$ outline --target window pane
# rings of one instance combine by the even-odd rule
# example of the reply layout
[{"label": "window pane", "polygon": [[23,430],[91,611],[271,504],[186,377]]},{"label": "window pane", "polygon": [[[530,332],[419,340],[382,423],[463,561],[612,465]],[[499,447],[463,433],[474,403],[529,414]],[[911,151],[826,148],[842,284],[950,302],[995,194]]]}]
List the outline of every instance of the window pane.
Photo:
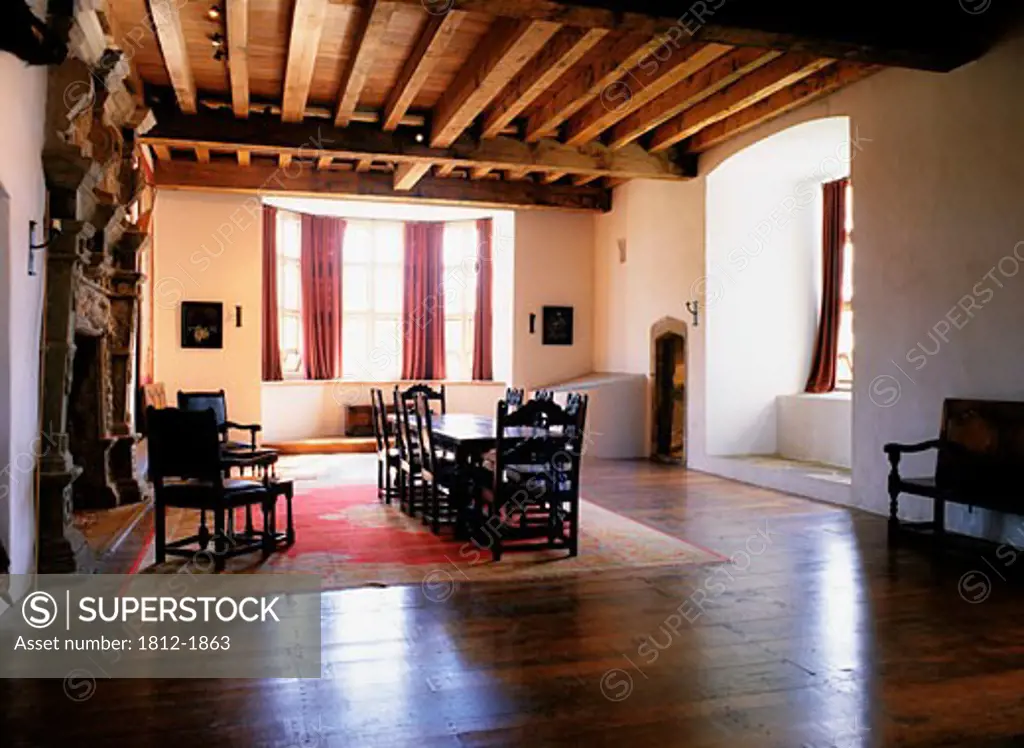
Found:
[{"label": "window pane", "polygon": [[343,268],[343,292],[342,303],[344,312],[365,312],[371,310],[370,270],[367,266],[350,265]]},{"label": "window pane", "polygon": [[300,310],[301,286],[301,278],[299,266],[292,262],[287,262],[280,269],[281,275],[279,279],[279,303],[282,308],[296,311]]},{"label": "window pane", "polygon": [[402,342],[399,333],[399,321],[397,317],[383,318],[378,317],[375,321],[374,328],[373,347],[370,354],[370,361],[374,380],[398,379],[400,375],[401,363]]},{"label": "window pane", "polygon": [[344,235],[343,246],[343,262],[370,262],[372,255],[372,235],[370,225],[366,222],[349,222]]},{"label": "window pane", "polygon": [[375,261],[379,263],[401,264],[403,260],[404,240],[404,224],[395,222],[378,222],[375,240]]},{"label": "window pane", "polygon": [[402,311],[403,272],[401,267],[396,265],[385,265],[375,267],[375,311],[398,314]]},{"label": "window pane", "polygon": [[280,342],[282,349],[293,349],[297,350],[300,348],[301,328],[299,318],[288,314],[281,319]]},{"label": "window pane", "polygon": [[283,372],[292,373],[299,373],[301,366],[301,359],[297,351],[291,350],[293,351],[286,351],[283,356],[282,365]]},{"label": "window pane", "polygon": [[447,351],[461,351],[463,347],[463,321],[460,319],[447,319],[445,326],[445,345]]},{"label": "window pane", "polygon": [[301,255],[301,218],[296,214],[282,211],[278,213],[278,219],[277,230],[278,254],[290,258],[298,259]]},{"label": "window pane", "polygon": [[368,332],[368,317],[349,315],[343,319],[342,374],[344,378],[363,379],[370,379],[369,357],[368,357],[370,338]]}]

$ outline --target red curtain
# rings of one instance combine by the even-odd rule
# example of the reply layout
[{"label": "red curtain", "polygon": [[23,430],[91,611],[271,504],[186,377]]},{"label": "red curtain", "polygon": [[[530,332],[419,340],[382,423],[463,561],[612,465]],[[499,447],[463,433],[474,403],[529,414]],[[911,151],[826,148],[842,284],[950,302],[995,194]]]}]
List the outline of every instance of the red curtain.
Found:
[{"label": "red curtain", "polygon": [[341,372],[342,286],[342,246],[346,223],[342,218],[302,214],[302,244],[301,248],[303,353],[306,378],[319,380],[339,378]]},{"label": "red curtain", "polygon": [[493,276],[492,253],[493,221],[490,217],[476,220],[478,238],[476,305],[474,321],[473,379],[480,381],[491,381],[493,377],[492,324],[492,296]]},{"label": "red curtain", "polygon": [[805,389],[807,393],[822,393],[834,390],[836,383],[838,342],[842,301],[842,277],[844,260],[846,201],[846,192],[849,179],[846,178],[823,184],[823,272],[821,308],[810,373]]},{"label": "red curtain", "polygon": [[277,207],[263,205],[262,217],[263,253],[262,324],[262,381],[277,381],[282,379],[282,368],[280,348],[278,306],[277,249]]},{"label": "red curtain", "polygon": [[443,238],[444,224],[439,222],[406,222],[405,227],[405,250],[402,330],[403,334],[403,355],[402,378],[406,380],[428,380],[445,379],[445,352]]}]

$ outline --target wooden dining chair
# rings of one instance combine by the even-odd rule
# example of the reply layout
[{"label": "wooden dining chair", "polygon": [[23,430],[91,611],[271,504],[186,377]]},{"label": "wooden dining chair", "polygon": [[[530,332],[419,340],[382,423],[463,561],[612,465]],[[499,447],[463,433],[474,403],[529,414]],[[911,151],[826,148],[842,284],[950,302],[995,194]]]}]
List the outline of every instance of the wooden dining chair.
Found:
[{"label": "wooden dining chair", "polygon": [[[260,424],[243,424],[228,420],[225,390],[216,391],[202,392],[188,392],[178,391],[177,396],[178,409],[186,411],[198,411],[213,410],[215,414],[223,448],[234,450],[257,449],[257,434],[263,430]],[[249,431],[249,442],[234,441],[230,439],[230,430]]]},{"label": "wooden dining chair", "polygon": [[567,549],[571,557],[578,554],[580,465],[583,427],[579,411],[572,414],[553,401],[533,399],[512,413],[505,402],[498,403],[494,469],[485,472],[473,491],[473,503],[468,512],[473,538],[477,545],[490,549],[494,560],[500,560],[504,552],[516,550]]},{"label": "wooden dining chair", "polygon": [[399,507],[407,514],[413,516],[422,509],[423,482],[420,459],[419,437],[411,421],[412,415],[397,386],[393,393],[395,409],[396,435],[398,450],[398,485]]},{"label": "wooden dining chair", "polygon": [[554,396],[552,391],[542,389],[535,391],[533,399],[540,401],[554,401]]},{"label": "wooden dining chair", "polygon": [[[213,410],[187,411],[174,408],[149,408],[146,415],[149,428],[148,475],[154,489],[155,561],[161,564],[169,554],[193,559],[198,552],[206,551],[212,539],[215,570],[224,570],[226,558],[261,550],[265,558],[273,549],[273,522],[274,502],[263,481],[223,478],[220,430]],[[166,534],[166,512],[169,507],[200,510],[200,525],[197,534],[168,542]],[[247,526],[245,535],[232,534],[229,518],[236,508],[254,506],[261,507],[263,519],[262,532]],[[213,513],[214,529],[212,536],[206,525],[206,511]]]},{"label": "wooden dining chair", "polygon": [[442,525],[449,526],[456,526],[461,516],[461,512],[454,502],[454,482],[456,478],[455,464],[449,460],[447,454],[437,447],[433,434],[432,415],[426,395],[420,394],[416,398],[415,416],[417,429],[419,433],[419,448],[421,472],[424,491],[422,517],[425,524],[429,524],[434,534],[440,534]]},{"label": "wooden dining chair", "polygon": [[377,473],[378,485],[378,499],[390,504],[393,498],[398,497],[397,480],[400,468],[399,453],[397,446],[392,444],[392,435],[388,425],[387,413],[384,405],[382,389],[372,387],[370,391],[374,433],[377,450],[378,469]]},{"label": "wooden dining chair", "polygon": [[525,390],[522,388],[506,388],[505,399],[510,411],[522,406],[525,398]]},{"label": "wooden dining chair", "polygon": [[401,392],[401,396],[405,402],[408,412],[415,413],[415,399],[417,395],[422,394],[426,396],[429,402],[438,404],[440,414],[446,414],[446,389],[443,383],[438,390],[432,389],[427,383],[418,383]]}]

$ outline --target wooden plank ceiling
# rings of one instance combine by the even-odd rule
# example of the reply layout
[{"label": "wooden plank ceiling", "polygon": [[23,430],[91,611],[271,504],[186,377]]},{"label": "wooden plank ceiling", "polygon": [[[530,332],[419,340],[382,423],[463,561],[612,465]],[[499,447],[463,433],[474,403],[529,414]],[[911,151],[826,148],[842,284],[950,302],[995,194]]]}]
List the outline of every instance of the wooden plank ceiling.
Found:
[{"label": "wooden plank ceiling", "polygon": [[846,46],[775,34],[755,35],[765,46],[754,45],[734,28],[716,27],[712,16],[693,29],[683,16],[671,19],[620,12],[600,1],[580,7],[541,0],[192,0],[109,0],[117,25],[133,43],[130,59],[158,122],[142,140],[155,153],[157,185],[366,195],[599,210],[609,207],[608,187],[632,178],[686,179],[695,175],[698,154],[743,131],[874,73],[886,55],[855,39]]}]

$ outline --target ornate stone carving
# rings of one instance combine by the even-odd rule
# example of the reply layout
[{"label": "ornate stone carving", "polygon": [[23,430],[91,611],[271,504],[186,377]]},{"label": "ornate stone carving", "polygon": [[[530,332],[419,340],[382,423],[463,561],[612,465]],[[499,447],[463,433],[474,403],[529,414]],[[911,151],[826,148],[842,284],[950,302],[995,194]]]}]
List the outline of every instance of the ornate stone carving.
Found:
[{"label": "ornate stone carving", "polygon": [[81,282],[75,297],[76,332],[90,336],[101,336],[109,332],[110,312],[110,302],[107,296],[100,290],[89,283]]}]

